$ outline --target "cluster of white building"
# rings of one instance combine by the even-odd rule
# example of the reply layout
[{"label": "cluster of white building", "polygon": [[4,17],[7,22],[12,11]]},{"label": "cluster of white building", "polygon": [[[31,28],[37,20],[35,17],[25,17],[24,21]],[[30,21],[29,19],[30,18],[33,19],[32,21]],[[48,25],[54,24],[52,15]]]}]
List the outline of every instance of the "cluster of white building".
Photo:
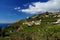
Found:
[{"label": "cluster of white building", "polygon": [[28,24],[26,25],[31,26],[35,24],[36,25],[40,25],[41,24],[41,20],[37,20],[39,21],[36,21],[26,22],[22,24]]}]

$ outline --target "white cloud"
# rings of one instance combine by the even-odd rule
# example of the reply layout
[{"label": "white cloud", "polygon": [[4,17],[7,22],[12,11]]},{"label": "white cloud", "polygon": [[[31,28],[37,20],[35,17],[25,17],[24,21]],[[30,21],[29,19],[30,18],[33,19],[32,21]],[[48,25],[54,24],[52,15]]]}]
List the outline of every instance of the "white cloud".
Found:
[{"label": "white cloud", "polygon": [[17,7],[13,9],[18,10],[21,9],[19,8],[21,7]]},{"label": "white cloud", "polygon": [[[50,1],[42,3],[42,2],[31,3],[33,4],[28,6],[30,7],[26,9],[25,9],[18,10],[26,13],[35,14],[39,12],[44,12],[48,11],[51,12],[58,11],[59,8],[60,10],[60,0],[50,0]],[[35,6],[32,6],[33,5]]]}]

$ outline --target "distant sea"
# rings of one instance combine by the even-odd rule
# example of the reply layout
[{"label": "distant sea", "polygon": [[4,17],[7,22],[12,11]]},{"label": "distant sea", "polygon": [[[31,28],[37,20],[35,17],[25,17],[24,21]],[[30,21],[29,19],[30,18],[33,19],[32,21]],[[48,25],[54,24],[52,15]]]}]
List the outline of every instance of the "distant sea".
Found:
[{"label": "distant sea", "polygon": [[7,26],[11,24],[9,23],[0,23],[0,28],[6,27]]}]

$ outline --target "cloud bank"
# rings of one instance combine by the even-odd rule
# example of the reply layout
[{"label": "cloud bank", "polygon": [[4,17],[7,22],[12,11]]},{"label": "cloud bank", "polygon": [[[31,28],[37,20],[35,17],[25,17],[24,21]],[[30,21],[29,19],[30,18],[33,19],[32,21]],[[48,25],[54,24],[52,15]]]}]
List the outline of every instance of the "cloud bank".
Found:
[{"label": "cloud bank", "polygon": [[[54,12],[60,10],[60,0],[50,0],[47,2],[45,2],[41,3],[43,2],[39,2],[31,3],[33,4],[28,6],[30,7],[26,9],[21,9],[17,11],[20,11],[27,13],[34,14],[35,14],[39,12],[46,12],[46,11],[50,12]],[[35,6],[32,6],[33,5]]]}]

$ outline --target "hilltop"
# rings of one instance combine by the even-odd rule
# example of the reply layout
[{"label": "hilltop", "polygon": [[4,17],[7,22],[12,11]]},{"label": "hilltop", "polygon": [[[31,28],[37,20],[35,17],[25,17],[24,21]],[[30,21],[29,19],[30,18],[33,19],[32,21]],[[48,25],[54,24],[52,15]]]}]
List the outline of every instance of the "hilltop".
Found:
[{"label": "hilltop", "polygon": [[[46,13],[39,14],[35,14],[35,15],[31,17],[27,17],[26,19],[23,19],[12,24],[14,25],[14,24],[18,25],[19,24],[20,25],[26,23],[27,25],[29,21],[30,23],[36,21],[34,22],[38,22],[43,20],[54,22],[52,21],[57,21],[60,17],[60,12],[53,12],[55,13],[49,12],[44,12]],[[44,19],[44,18],[45,18],[46,19]],[[51,19],[51,20],[50,21],[50,19]]]}]

